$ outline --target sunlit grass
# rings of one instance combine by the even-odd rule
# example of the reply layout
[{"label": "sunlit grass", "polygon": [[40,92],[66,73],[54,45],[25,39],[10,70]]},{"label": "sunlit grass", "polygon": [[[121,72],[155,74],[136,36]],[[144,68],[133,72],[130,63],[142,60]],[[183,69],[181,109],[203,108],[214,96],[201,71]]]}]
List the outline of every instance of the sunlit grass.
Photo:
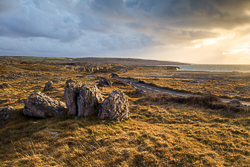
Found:
[{"label": "sunlit grass", "polygon": [[[166,95],[158,94],[136,94],[136,92],[130,85],[116,83],[111,87],[99,87],[103,96],[106,97],[111,93],[113,89],[119,89],[124,91],[129,100],[130,106],[130,118],[122,122],[116,124],[112,121],[108,120],[99,120],[95,115],[85,118],[72,117],[65,114],[58,117],[46,119],[40,119],[27,117],[22,114],[23,104],[18,102],[28,97],[32,91],[43,91],[44,84],[49,80],[53,80],[58,77],[61,82],[55,83],[55,89],[43,92],[57,100],[64,101],[64,83],[69,78],[80,80],[85,83],[97,84],[95,79],[97,75],[108,77],[109,73],[96,73],[90,74],[83,72],[68,70],[51,71],[43,70],[42,63],[35,69],[25,69],[17,65],[9,65],[2,69],[0,75],[10,76],[14,73],[18,74],[21,70],[24,74],[15,79],[4,79],[0,80],[1,83],[10,83],[13,87],[0,90],[1,104],[0,109],[5,107],[11,105],[17,108],[16,117],[8,121],[5,125],[0,127],[0,166],[118,166],[248,166],[250,162],[250,114],[247,109],[242,112],[232,112],[226,109],[207,109],[201,106],[182,103],[177,103],[173,101],[168,101]],[[41,78],[38,83],[35,82],[37,77]],[[91,75],[95,77],[87,77]]]}]

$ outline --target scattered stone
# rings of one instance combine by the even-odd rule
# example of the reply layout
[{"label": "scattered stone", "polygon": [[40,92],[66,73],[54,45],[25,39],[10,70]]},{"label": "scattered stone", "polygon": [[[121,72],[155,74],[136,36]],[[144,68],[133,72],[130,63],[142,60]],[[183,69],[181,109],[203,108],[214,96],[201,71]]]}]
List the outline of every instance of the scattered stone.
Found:
[{"label": "scattered stone", "polygon": [[237,99],[231,99],[229,102],[229,104],[235,104],[241,106],[242,106],[242,103]]},{"label": "scattered stone", "polygon": [[65,84],[67,85],[72,82],[76,82],[71,79],[68,80],[67,80]]},{"label": "scattered stone", "polygon": [[104,102],[101,105],[99,109],[98,116],[98,118],[102,119],[106,119],[107,118],[112,120],[121,121],[124,119],[127,119],[129,116],[129,105],[128,100],[123,92],[119,90],[113,90],[111,94],[110,94],[108,98],[105,98]]},{"label": "scattered stone", "polygon": [[65,108],[65,104],[62,102],[54,100],[49,97],[43,93],[39,92],[33,92],[24,103],[25,105],[24,109],[23,110],[23,114],[26,115],[36,117],[45,118],[58,116],[62,114],[64,112]]},{"label": "scattered stone", "polygon": [[98,85],[101,86],[112,86],[111,81],[110,80],[105,78],[106,79],[103,79],[99,80],[99,81]]},{"label": "scattered stone", "polygon": [[135,94],[140,94],[144,92],[144,90],[137,88],[135,90]]},{"label": "scattered stone", "polygon": [[78,111],[78,117],[82,117],[84,116],[86,117],[94,113],[95,110],[98,106],[103,100],[103,98],[99,90],[96,85],[87,84],[83,86],[82,86],[79,92],[79,95],[77,99]]},{"label": "scattered stone", "polygon": [[1,110],[0,113],[0,119],[1,117],[4,121],[8,120],[14,116],[15,108],[11,106],[8,106],[8,107]]},{"label": "scattered stone", "polygon": [[53,137],[57,137],[59,135],[58,132],[49,132],[51,133]]},{"label": "scattered stone", "polygon": [[22,71],[21,73],[20,71],[19,75],[23,75]]},{"label": "scattered stone", "polygon": [[2,84],[0,84],[0,89],[11,88],[12,86],[10,84],[4,83]]},{"label": "scattered stone", "polygon": [[120,76],[116,73],[111,73],[111,77],[113,78],[118,77]]},{"label": "scattered stone", "polygon": [[54,85],[52,81],[48,81],[45,85],[44,89],[45,91],[50,90],[54,88]]},{"label": "scattered stone", "polygon": [[71,80],[72,81],[67,80],[66,83],[64,94],[65,98],[66,106],[67,104],[68,111],[70,115],[77,115],[78,111],[77,103],[77,99],[79,92],[80,89],[82,85],[82,83],[80,82],[75,83],[75,82]]},{"label": "scattered stone", "polygon": [[51,82],[56,83],[60,83],[62,81],[58,79],[55,79]]}]

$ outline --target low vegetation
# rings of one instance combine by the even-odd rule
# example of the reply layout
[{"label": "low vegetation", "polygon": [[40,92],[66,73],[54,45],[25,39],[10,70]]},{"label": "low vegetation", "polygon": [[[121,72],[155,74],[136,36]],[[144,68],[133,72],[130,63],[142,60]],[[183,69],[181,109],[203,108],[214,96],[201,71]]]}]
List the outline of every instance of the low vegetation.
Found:
[{"label": "low vegetation", "polygon": [[[69,116],[65,114],[54,118],[42,119],[27,117],[22,114],[23,100],[29,96],[31,92],[39,90],[56,100],[64,101],[64,83],[70,78],[85,83],[98,84],[97,78],[108,78],[111,72],[119,72],[122,68],[118,65],[105,71],[95,71],[91,72],[62,68],[61,64],[40,63],[24,66],[18,61],[1,61],[1,77],[0,84],[7,83],[12,86],[0,90],[0,110],[11,104],[17,109],[16,116],[0,127],[0,166],[124,166],[249,166],[250,162],[250,115],[248,107],[241,106],[230,106],[214,96],[187,98],[180,98],[163,94],[138,93],[131,85],[114,79],[111,86],[98,87],[105,98],[115,89],[122,90],[129,99],[130,107],[130,118],[118,123],[108,120],[100,120],[95,115],[83,118]],[[54,82],[54,89],[44,91],[44,84],[50,80]],[[94,66],[94,64],[86,64],[82,66]],[[118,75],[128,74],[130,70]],[[109,66],[105,64],[101,66]]]},{"label": "low vegetation", "polygon": [[131,70],[125,72],[121,77],[130,77],[139,80],[143,81],[145,83],[164,88],[190,93],[207,95],[212,94],[220,97],[242,99],[240,100],[250,101],[250,82],[249,73],[231,72],[226,73],[226,72],[220,73],[222,72],[191,72],[171,71],[162,67],[138,67]]}]

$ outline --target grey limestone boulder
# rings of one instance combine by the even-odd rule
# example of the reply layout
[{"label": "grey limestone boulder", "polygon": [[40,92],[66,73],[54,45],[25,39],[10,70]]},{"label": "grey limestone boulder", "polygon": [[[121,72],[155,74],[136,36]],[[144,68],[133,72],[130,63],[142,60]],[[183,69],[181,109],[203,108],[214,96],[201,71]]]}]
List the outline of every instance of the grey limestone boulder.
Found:
[{"label": "grey limestone boulder", "polygon": [[78,111],[78,117],[88,116],[94,113],[95,110],[103,100],[103,98],[99,90],[96,85],[87,84],[83,86],[82,86],[79,92],[79,95],[77,99]]},{"label": "grey limestone boulder", "polygon": [[52,81],[48,81],[45,85],[44,89],[45,91],[50,90],[54,88],[54,83]]},{"label": "grey limestone boulder", "polygon": [[123,92],[119,90],[113,90],[109,97],[105,99],[103,103],[101,105],[98,112],[98,118],[103,119],[109,119],[118,121],[122,121],[123,119],[127,119],[129,116],[129,104],[128,100]]},{"label": "grey limestone boulder", "polygon": [[29,116],[37,117],[41,118],[45,118],[58,116],[64,112],[66,106],[65,105],[63,102],[60,102],[52,99],[43,93],[39,92],[33,92],[28,98],[28,99],[24,101],[25,106],[23,110],[23,114]]},{"label": "grey limestone boulder", "polygon": [[71,81],[67,80],[69,81],[66,81],[66,84],[64,94],[66,105],[68,109],[68,111],[70,115],[77,115],[78,112],[77,99],[79,92],[80,89],[82,85],[82,83],[80,82],[75,83],[75,82],[71,80]]}]

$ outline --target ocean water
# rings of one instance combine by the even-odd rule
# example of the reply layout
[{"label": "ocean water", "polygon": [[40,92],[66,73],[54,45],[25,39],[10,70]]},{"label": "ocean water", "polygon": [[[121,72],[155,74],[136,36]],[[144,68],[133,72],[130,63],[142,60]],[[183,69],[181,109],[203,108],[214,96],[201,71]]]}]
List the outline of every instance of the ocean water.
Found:
[{"label": "ocean water", "polygon": [[178,69],[178,71],[199,71],[216,72],[250,72],[250,65],[176,65],[182,69]]}]

